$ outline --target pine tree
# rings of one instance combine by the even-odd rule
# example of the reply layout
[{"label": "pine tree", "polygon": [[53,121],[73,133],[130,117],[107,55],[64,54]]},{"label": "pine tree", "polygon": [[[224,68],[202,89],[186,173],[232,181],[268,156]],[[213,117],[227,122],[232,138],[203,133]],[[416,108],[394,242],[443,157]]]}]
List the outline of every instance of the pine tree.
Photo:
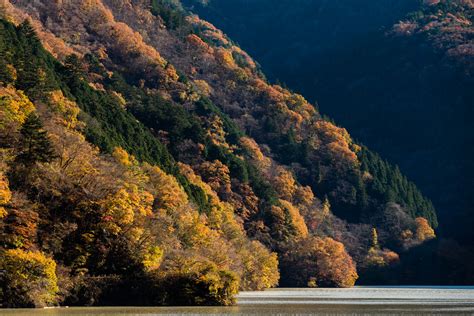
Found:
[{"label": "pine tree", "polygon": [[369,204],[368,197],[365,185],[361,177],[358,177],[356,180],[357,204],[359,208],[363,211],[367,209]]},{"label": "pine tree", "polygon": [[43,99],[48,92],[57,88],[57,84],[49,66],[45,61],[47,54],[42,45],[33,27],[29,21],[25,20],[19,27],[18,30],[21,49],[17,49],[15,68],[17,68],[18,74],[16,85],[17,88],[25,91],[30,98],[34,100],[38,100]]},{"label": "pine tree", "polygon": [[41,85],[42,87],[41,80],[45,78],[40,73],[40,69],[39,65],[35,63],[34,57],[29,52],[25,52],[24,56],[22,56],[20,70],[17,83],[17,87],[22,90],[26,92],[31,99],[35,99],[39,97],[41,90],[42,92]]},{"label": "pine tree", "polygon": [[13,80],[14,79],[11,71],[9,68],[7,63],[6,62],[6,56],[5,52],[0,49],[0,83],[11,83]]},{"label": "pine tree", "polygon": [[5,36],[4,32],[7,32],[2,28],[0,28],[0,82],[3,83],[10,83],[14,81],[14,76],[12,72],[12,70],[9,66],[9,60],[10,62],[9,54],[7,46],[5,42]]},{"label": "pine tree", "polygon": [[65,68],[64,75],[65,79],[71,82],[78,79],[83,77],[84,73],[82,63],[79,57],[75,54],[70,54],[72,55],[67,56],[64,63]]},{"label": "pine tree", "polygon": [[38,37],[35,30],[30,21],[30,20],[27,19],[19,25],[18,30],[23,36],[23,38],[27,40],[30,44],[34,44],[36,48],[40,48],[41,46],[41,42]]},{"label": "pine tree", "polygon": [[16,159],[16,162],[20,163],[26,166],[32,166],[37,162],[41,162],[45,163],[53,160],[55,156],[53,147],[48,137],[47,132],[43,129],[43,125],[39,117],[35,114],[31,113],[24,122],[20,131],[21,135],[21,150]]}]

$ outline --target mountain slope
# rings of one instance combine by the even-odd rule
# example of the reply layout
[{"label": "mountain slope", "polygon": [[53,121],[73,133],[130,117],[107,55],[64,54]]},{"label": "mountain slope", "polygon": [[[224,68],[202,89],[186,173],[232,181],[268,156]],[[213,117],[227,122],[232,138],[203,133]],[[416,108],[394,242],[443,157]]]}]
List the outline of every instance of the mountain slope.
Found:
[{"label": "mountain slope", "polygon": [[[397,169],[351,139],[347,131],[324,119],[303,97],[265,81],[254,61],[216,28],[166,1],[128,1],[102,0],[57,2],[24,0],[2,5],[2,16],[18,25],[2,20],[0,32],[2,169],[1,176],[1,268],[10,272],[2,276],[8,290],[2,293],[5,306],[120,304],[161,305],[232,304],[234,293],[239,289],[262,289],[280,284],[291,286],[352,286],[358,274],[370,274],[373,269],[398,264],[398,253],[433,238],[437,218],[432,204]],[[36,266],[41,276],[28,274],[24,266]],[[17,273],[26,274],[23,283],[14,277]],[[304,263],[300,269],[292,269],[294,261]]]},{"label": "mountain slope", "polygon": [[470,121],[473,99],[473,2],[460,0],[432,1],[299,1],[279,1],[278,5],[262,0],[207,1],[206,6],[191,0],[182,2],[221,28],[255,56],[272,80],[281,80],[310,99],[316,99],[324,112],[349,129],[353,136],[401,167],[402,171],[415,181],[425,194],[433,200],[439,212],[442,234],[472,246],[472,210],[473,182],[472,145],[474,132]]}]

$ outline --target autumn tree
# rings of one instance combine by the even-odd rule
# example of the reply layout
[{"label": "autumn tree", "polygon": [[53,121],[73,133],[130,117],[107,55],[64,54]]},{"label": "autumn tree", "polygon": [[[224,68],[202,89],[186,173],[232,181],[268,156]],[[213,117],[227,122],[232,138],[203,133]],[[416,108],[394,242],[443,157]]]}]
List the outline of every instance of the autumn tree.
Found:
[{"label": "autumn tree", "polygon": [[124,149],[120,147],[115,147],[112,156],[117,160],[117,162],[126,167],[130,167],[136,164],[137,163],[134,157],[128,154]]},{"label": "autumn tree", "polygon": [[57,303],[59,289],[57,284],[58,280],[56,274],[56,263],[41,252],[29,252],[18,249],[2,250],[0,254],[0,282],[2,286],[0,293],[2,296],[2,307],[43,307]]},{"label": "autumn tree", "polygon": [[379,268],[387,266],[399,262],[399,255],[393,251],[386,249],[382,249],[379,243],[378,234],[377,230],[374,226],[371,231],[370,247],[367,254],[363,260],[362,264],[364,268]]},{"label": "autumn tree", "polygon": [[219,160],[214,160],[216,161],[210,162],[206,161],[199,166],[199,170],[201,175],[206,182],[212,187],[214,191],[219,192],[230,192],[230,183],[231,181],[229,168]]},{"label": "autumn tree", "polygon": [[17,193],[12,196],[8,209],[3,219],[3,228],[0,232],[0,242],[4,247],[13,248],[29,249],[34,248],[35,243],[37,240],[37,230],[39,222],[39,216],[35,207],[23,196]]},{"label": "autumn tree", "polygon": [[263,154],[262,150],[261,149],[254,139],[247,137],[243,137],[239,139],[242,146],[247,152],[252,162],[260,169],[265,172],[266,172],[271,165],[271,160]]},{"label": "autumn tree", "polygon": [[314,202],[315,196],[312,190],[309,186],[298,186],[295,192],[293,197],[294,201],[297,205],[301,205],[303,206],[310,207],[313,202]]},{"label": "autumn tree", "polygon": [[285,286],[308,287],[306,286],[339,287],[349,287],[354,285],[358,277],[355,264],[352,259],[346,251],[343,244],[328,237],[323,238],[315,237],[311,237],[300,241],[290,246],[291,248],[282,256],[281,265],[281,285]]},{"label": "autumn tree", "polygon": [[157,166],[144,165],[144,169],[149,178],[149,183],[152,187],[151,191],[154,196],[153,209],[160,209],[168,211],[173,211],[183,207],[188,203],[188,197],[179,183],[173,176],[167,174]]},{"label": "autumn tree", "polygon": [[276,253],[271,253],[260,243],[256,241],[252,241],[244,251],[240,252],[244,267],[244,273],[241,279],[240,288],[244,290],[262,290],[276,286],[279,280],[278,259]]},{"label": "autumn tree", "polygon": [[10,86],[11,87],[0,88],[0,142],[2,146],[9,147],[15,143],[11,140],[16,140],[18,136],[17,132],[20,127],[25,121],[29,114],[35,110],[35,107],[24,93]]},{"label": "autumn tree", "polygon": [[419,217],[415,219],[416,223],[416,234],[415,234],[418,241],[423,242],[423,241],[432,239],[436,237],[434,230],[431,227],[426,219],[422,217]]},{"label": "autumn tree", "polygon": [[233,305],[235,302],[235,295],[237,294],[239,285],[238,279],[234,273],[226,270],[220,269],[214,264],[210,262],[192,262],[191,260],[192,265],[186,265],[182,266],[178,269],[172,269],[157,275],[158,292],[160,291],[165,294],[158,297],[154,304],[163,305],[189,306],[204,305],[210,306],[217,305]]},{"label": "autumn tree", "polygon": [[305,222],[304,218],[302,217],[298,208],[297,208],[289,202],[288,202],[284,200],[280,200],[280,203],[282,207],[285,211],[286,212],[286,216],[288,216],[290,224],[294,230],[295,236],[299,238],[308,236],[308,229]]},{"label": "autumn tree", "polygon": [[213,144],[224,147],[228,147],[229,145],[227,143],[226,138],[227,134],[225,130],[224,129],[224,123],[221,118],[217,115],[213,115],[208,121],[208,124],[207,135]]},{"label": "autumn tree", "polygon": [[10,192],[8,180],[2,172],[0,172],[0,219],[4,217],[7,213],[5,206],[10,202],[12,195],[11,190]]},{"label": "autumn tree", "polygon": [[291,201],[296,190],[295,180],[292,174],[287,170],[281,167],[277,167],[275,173],[277,173],[273,176],[272,181],[274,185],[276,190],[281,198],[286,200]]},{"label": "autumn tree", "polygon": [[231,195],[228,200],[233,206],[237,215],[238,215],[246,222],[258,213],[259,209],[259,198],[255,194],[252,189],[248,184],[242,184],[240,183],[236,185],[234,184],[235,189],[235,193]]},{"label": "autumn tree", "polygon": [[100,205],[103,210],[103,215],[102,219],[103,223],[103,228],[110,232],[111,234],[116,235],[127,229],[127,230],[140,218],[146,217],[151,215],[152,211],[153,196],[149,192],[141,190],[135,185],[125,185],[116,192],[110,195],[102,201],[100,201]]}]

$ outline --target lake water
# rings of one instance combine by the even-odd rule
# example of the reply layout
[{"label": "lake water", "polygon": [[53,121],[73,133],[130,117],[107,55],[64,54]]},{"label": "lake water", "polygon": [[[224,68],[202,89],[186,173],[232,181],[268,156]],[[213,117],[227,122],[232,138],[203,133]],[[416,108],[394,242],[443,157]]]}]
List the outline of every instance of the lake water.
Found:
[{"label": "lake water", "polygon": [[243,315],[385,315],[439,315],[443,314],[458,315],[474,315],[474,287],[356,287],[348,289],[274,289],[261,292],[243,292],[239,294],[237,306],[231,307],[158,307],[154,308],[144,307],[82,308],[29,309],[17,310],[0,309],[0,315],[21,316],[108,316],[116,315],[133,316],[172,315],[215,315],[220,314]]}]

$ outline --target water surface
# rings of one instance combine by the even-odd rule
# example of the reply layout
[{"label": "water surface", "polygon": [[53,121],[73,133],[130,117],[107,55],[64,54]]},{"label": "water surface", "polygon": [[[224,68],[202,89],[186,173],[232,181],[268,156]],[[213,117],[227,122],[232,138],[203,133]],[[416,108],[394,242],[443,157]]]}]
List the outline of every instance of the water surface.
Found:
[{"label": "water surface", "polygon": [[216,315],[220,314],[243,315],[382,315],[474,315],[474,287],[357,287],[348,289],[274,289],[261,292],[241,292],[238,297],[238,305],[233,307],[116,307],[94,308],[68,308],[46,309],[0,310],[0,315],[15,316],[108,316],[116,315],[133,316],[174,315]]}]

